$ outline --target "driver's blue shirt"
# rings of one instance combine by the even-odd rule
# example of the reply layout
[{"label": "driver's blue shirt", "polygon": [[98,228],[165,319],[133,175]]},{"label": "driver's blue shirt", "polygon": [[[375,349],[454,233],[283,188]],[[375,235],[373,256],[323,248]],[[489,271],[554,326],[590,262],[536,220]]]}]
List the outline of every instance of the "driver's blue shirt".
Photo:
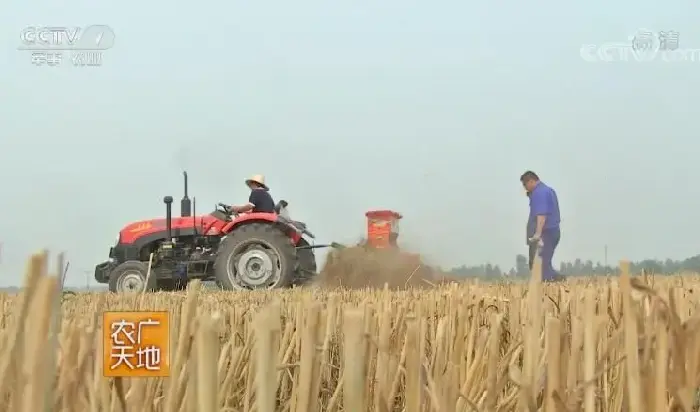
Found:
[{"label": "driver's blue shirt", "polygon": [[528,237],[534,236],[536,228],[536,219],[537,215],[546,216],[544,230],[558,230],[560,225],[560,213],[557,195],[554,189],[539,181],[529,196],[530,204],[530,213],[528,223]]},{"label": "driver's blue shirt", "polygon": [[250,212],[257,213],[274,213],[275,204],[273,199],[267,190],[262,188],[255,188],[257,189],[252,189],[249,198],[248,202],[254,205],[254,209]]}]

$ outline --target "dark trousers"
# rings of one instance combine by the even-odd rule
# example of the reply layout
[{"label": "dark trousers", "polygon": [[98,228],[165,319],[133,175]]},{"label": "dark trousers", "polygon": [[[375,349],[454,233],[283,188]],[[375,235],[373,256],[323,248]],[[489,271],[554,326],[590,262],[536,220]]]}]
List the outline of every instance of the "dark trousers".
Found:
[{"label": "dark trousers", "polygon": [[553,255],[560,241],[561,235],[560,229],[545,229],[542,233],[542,246],[540,249],[540,256],[542,260],[542,279],[546,281],[549,280],[553,280],[558,276],[558,272],[554,268],[552,264]]},{"label": "dark trousers", "polygon": [[[560,241],[561,233],[559,229],[545,229],[542,234],[542,246],[540,249],[540,256],[542,260],[542,280],[553,280],[559,273],[553,268],[552,261],[554,252]],[[537,249],[537,244],[529,244],[529,268],[532,270]]]}]

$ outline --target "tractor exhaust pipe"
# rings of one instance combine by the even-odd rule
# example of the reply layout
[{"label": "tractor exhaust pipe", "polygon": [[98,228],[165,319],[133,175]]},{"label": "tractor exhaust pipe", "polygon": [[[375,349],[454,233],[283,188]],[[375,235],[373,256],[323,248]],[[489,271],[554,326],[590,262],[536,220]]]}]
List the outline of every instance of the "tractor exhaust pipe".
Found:
[{"label": "tractor exhaust pipe", "polygon": [[166,206],[166,224],[167,240],[168,242],[172,241],[172,206],[173,200],[172,196],[165,196],[163,200]]},{"label": "tractor exhaust pipe", "polygon": [[186,171],[183,171],[184,183],[184,195],[181,201],[181,217],[188,217],[192,215],[191,208],[191,202],[188,196],[188,176]]},{"label": "tractor exhaust pipe", "polygon": [[199,234],[198,233],[196,222],[196,197],[193,197],[192,202],[192,220],[195,236]]}]

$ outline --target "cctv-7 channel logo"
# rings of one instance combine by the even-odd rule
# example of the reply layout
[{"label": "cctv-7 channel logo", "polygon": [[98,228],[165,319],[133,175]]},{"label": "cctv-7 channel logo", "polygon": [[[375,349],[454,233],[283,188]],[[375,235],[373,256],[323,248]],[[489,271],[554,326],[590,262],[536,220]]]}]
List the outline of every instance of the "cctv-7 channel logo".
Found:
[{"label": "cctv-7 channel logo", "polygon": [[92,25],[84,28],[61,26],[29,26],[22,30],[20,34],[21,43],[17,50],[31,51],[32,63],[37,66],[60,66],[64,60],[64,52],[70,52],[70,60],[73,66],[101,66],[103,61],[103,51],[110,49],[114,46],[115,36],[114,31],[107,25]]}]

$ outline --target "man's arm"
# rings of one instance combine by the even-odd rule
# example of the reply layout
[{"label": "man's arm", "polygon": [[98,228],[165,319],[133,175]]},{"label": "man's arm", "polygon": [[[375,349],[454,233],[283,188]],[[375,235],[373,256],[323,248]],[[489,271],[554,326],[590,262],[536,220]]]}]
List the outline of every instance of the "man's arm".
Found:
[{"label": "man's arm", "polygon": [[535,237],[541,237],[546,221],[547,216],[550,214],[550,206],[548,200],[546,191],[542,190],[538,190],[533,193],[531,197],[532,205],[532,213],[536,216],[536,220]]},{"label": "man's arm", "polygon": [[248,203],[244,204],[245,205],[233,206],[231,207],[234,212],[237,213],[245,213],[249,212],[255,208],[255,203],[257,200],[257,193],[254,189],[250,194]]},{"label": "man's arm", "polygon": [[231,208],[234,213],[246,213],[254,209],[254,205],[250,203],[248,203],[244,205],[235,206],[231,206]]},{"label": "man's arm", "polygon": [[544,215],[537,215],[537,219],[536,226],[535,236],[539,238],[542,234],[546,220],[546,216]]}]

